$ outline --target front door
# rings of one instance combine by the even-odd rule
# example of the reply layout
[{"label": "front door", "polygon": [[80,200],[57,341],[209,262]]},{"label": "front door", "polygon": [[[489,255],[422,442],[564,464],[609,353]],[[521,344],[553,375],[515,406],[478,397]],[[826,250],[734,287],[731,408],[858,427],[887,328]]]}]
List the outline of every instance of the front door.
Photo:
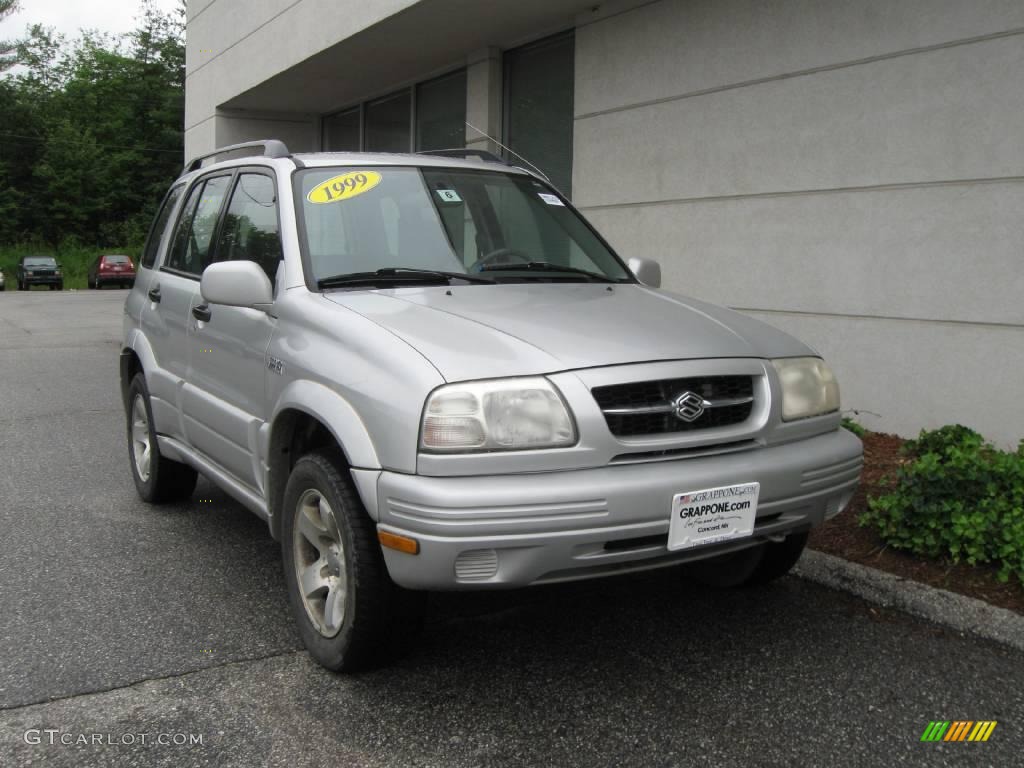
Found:
[{"label": "front door", "polygon": [[[266,353],[277,321],[265,312],[254,309],[204,303],[198,295],[189,316],[188,369],[183,394],[183,408],[189,440],[194,447],[250,487],[262,493],[263,483],[258,446],[258,432],[267,417],[265,387],[267,374]],[[268,172],[247,169],[238,174],[219,232],[213,258],[218,261],[244,259],[254,261],[264,269],[273,284],[281,257],[275,181]]]}]

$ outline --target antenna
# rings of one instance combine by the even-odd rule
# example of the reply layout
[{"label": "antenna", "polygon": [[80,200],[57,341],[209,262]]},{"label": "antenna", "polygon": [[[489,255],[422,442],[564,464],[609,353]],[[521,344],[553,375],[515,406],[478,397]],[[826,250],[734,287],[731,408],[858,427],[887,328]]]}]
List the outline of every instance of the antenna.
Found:
[{"label": "antenna", "polygon": [[499,147],[523,161],[527,165],[539,175],[547,181],[550,181],[547,175],[536,166],[520,154],[516,152],[488,134],[466,121],[464,124]]}]

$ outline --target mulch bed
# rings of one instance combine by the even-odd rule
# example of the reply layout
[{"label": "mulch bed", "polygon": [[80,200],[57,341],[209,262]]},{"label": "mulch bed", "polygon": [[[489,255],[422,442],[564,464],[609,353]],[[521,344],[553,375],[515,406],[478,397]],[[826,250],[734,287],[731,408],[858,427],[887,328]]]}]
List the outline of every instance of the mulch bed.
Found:
[{"label": "mulch bed", "polygon": [[887,547],[872,528],[861,528],[856,520],[867,507],[867,497],[882,495],[891,484],[887,479],[906,458],[898,452],[905,440],[893,435],[869,432],[864,436],[865,462],[860,487],[847,509],[811,533],[809,543],[811,548],[909,579],[982,600],[993,605],[1024,614],[1024,585],[1012,578],[1007,584],[997,581],[995,567],[926,560],[914,555]]}]

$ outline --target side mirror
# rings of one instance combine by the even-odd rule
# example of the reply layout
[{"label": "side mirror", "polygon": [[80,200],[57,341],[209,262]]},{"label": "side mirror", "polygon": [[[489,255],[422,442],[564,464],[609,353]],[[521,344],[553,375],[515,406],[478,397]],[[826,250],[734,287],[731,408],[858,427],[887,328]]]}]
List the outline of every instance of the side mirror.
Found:
[{"label": "side mirror", "polygon": [[203,298],[207,303],[267,310],[273,302],[273,290],[271,284],[264,271],[252,261],[237,261],[217,262],[207,267],[201,276],[200,291]]},{"label": "side mirror", "polygon": [[630,258],[626,264],[638,281],[647,286],[654,288],[661,288],[661,271],[660,264],[654,260],[641,258]]}]

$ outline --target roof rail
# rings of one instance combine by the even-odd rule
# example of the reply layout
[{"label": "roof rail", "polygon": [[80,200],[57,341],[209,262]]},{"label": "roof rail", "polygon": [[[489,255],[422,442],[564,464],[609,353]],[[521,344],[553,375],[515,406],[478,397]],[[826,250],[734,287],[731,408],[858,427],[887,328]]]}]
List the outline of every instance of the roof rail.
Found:
[{"label": "roof rail", "polygon": [[468,158],[477,158],[486,162],[492,162],[504,165],[511,165],[502,158],[488,151],[470,148],[453,148],[451,149],[441,149],[420,151],[415,154],[467,159]]},{"label": "roof rail", "polygon": [[241,143],[219,148],[214,151],[194,158],[186,164],[183,170],[183,174],[202,168],[202,161],[209,158],[232,152],[258,148],[262,149],[262,157],[275,158],[288,157],[292,154],[283,142],[271,139]]}]

